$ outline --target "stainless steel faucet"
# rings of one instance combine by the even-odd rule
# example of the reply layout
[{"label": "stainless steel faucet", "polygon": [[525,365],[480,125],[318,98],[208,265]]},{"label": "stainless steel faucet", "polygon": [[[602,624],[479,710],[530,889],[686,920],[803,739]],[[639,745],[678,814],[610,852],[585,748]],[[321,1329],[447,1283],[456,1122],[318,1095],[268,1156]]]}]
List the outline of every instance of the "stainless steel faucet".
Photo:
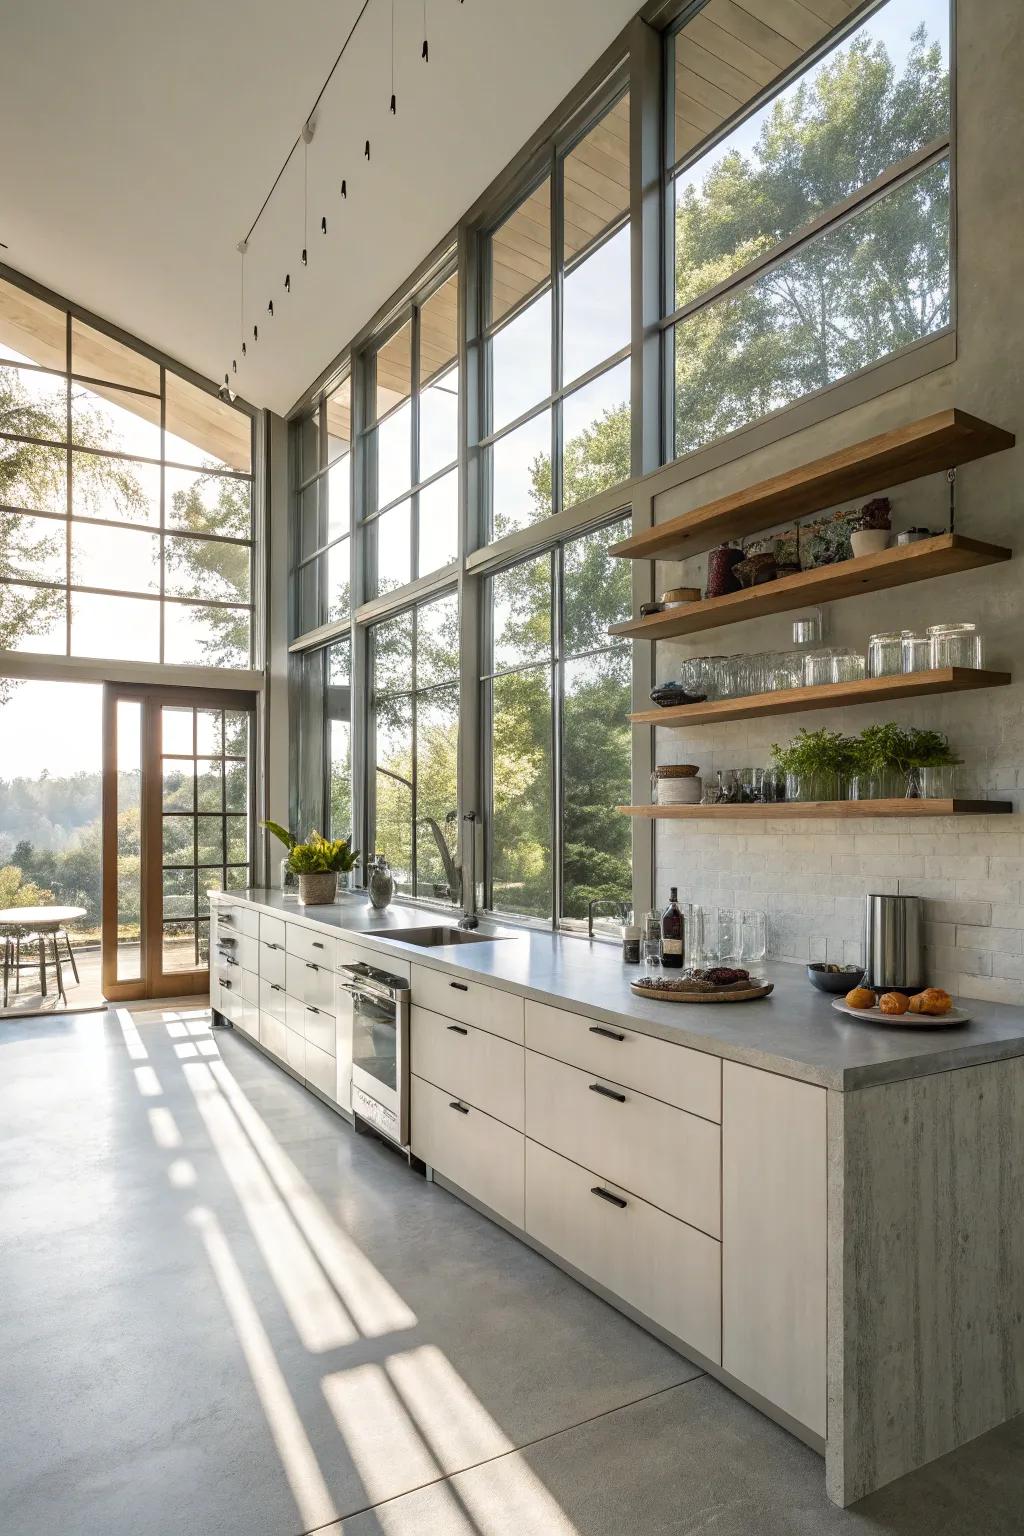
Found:
[{"label": "stainless steel faucet", "polygon": [[[459,928],[472,929],[479,925],[476,908],[476,813],[468,813],[463,816],[463,856],[461,867],[456,865],[443,830],[434,817],[428,816],[419,817],[416,824],[428,827],[435,841],[445,873],[452,903],[463,907],[463,914],[459,921]],[[455,818],[450,814],[446,820],[450,821]]]},{"label": "stainless steel faucet", "polygon": [[421,816],[415,825],[429,827],[437,846],[448,883],[449,893],[454,904],[461,905],[462,891],[462,883],[461,874],[454,861],[446,838],[437,821],[432,816]]}]

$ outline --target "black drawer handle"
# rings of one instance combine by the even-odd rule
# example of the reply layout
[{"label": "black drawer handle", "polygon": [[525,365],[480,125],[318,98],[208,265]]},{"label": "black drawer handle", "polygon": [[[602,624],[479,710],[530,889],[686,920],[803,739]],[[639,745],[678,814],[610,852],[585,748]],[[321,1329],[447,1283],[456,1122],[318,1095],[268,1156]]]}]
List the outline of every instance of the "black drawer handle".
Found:
[{"label": "black drawer handle", "polygon": [[323,943],[319,941],[311,941],[311,947],[321,950],[325,947]]},{"label": "black drawer handle", "polygon": [[468,992],[468,988],[467,984],[455,981],[450,981],[449,984],[450,988],[464,992]]},{"label": "black drawer handle", "polygon": [[596,1196],[620,1209],[626,1208],[628,1203],[625,1199],[615,1195],[599,1186],[596,1186],[591,1188],[591,1193]]},{"label": "black drawer handle", "polygon": [[218,914],[220,922],[233,924],[235,920],[231,914],[224,912]]},{"label": "black drawer handle", "polygon": [[307,1005],[307,1010],[319,1016],[320,1010],[312,1005]]},{"label": "black drawer handle", "polygon": [[447,1027],[449,1031],[457,1033],[464,1036],[468,1035],[468,1031],[465,1027],[455,1024],[451,1024]]},{"label": "black drawer handle", "polygon": [[264,941],[266,947],[270,950],[277,951],[283,947],[279,944],[268,941]]},{"label": "black drawer handle", "polygon": [[222,978],[220,983],[223,988],[230,989],[232,988],[233,984],[229,979]]},{"label": "black drawer handle", "polygon": [[269,984],[271,990],[275,992],[281,992],[285,989],[281,985],[272,983]]},{"label": "black drawer handle", "polygon": [[312,962],[306,962],[306,968],[311,969],[315,971],[319,971],[320,967],[316,964]]},{"label": "black drawer handle", "polygon": [[225,935],[225,936],[219,938],[217,943],[234,946],[238,943],[237,938]]},{"label": "black drawer handle", "polygon": [[610,1039],[621,1043],[626,1039],[625,1035],[603,1026],[597,1025],[589,1026],[589,1031],[604,1038]]},{"label": "black drawer handle", "polygon": [[468,1115],[469,1109],[457,1101],[451,1101],[448,1107],[465,1115]]},{"label": "black drawer handle", "polygon": [[590,1083],[589,1090],[620,1103],[626,1103],[626,1097],[624,1094],[617,1092],[598,1083]]}]

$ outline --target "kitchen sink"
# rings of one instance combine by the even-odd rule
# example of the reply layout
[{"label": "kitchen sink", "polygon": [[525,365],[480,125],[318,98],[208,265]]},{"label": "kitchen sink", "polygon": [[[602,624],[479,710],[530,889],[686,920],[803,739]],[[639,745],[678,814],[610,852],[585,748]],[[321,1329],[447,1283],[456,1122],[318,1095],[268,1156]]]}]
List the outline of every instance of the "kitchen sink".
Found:
[{"label": "kitchen sink", "polygon": [[493,942],[502,936],[481,933],[446,925],[436,925],[401,929],[390,929],[375,931],[369,936],[386,938],[427,948],[476,943]]}]

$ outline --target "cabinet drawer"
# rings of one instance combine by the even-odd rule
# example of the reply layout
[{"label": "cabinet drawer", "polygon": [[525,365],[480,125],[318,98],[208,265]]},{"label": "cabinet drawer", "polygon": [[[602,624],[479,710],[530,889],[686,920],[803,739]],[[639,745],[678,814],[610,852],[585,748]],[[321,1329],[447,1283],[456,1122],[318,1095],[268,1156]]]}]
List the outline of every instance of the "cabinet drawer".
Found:
[{"label": "cabinet drawer", "polygon": [[221,933],[230,932],[256,939],[259,935],[259,913],[255,908],[239,903],[216,902],[216,924]]},{"label": "cabinet drawer", "polygon": [[411,1079],[411,1141],[414,1154],[516,1227],[522,1227],[524,1207],[524,1139],[521,1134],[472,1106],[451,1107],[460,1101],[414,1075]]},{"label": "cabinet drawer", "polygon": [[264,1048],[281,1060],[285,1060],[286,1042],[288,1031],[286,1025],[271,1013],[261,1009],[259,1017],[259,1041]]},{"label": "cabinet drawer", "polygon": [[286,956],[283,947],[274,947],[261,941],[259,948],[259,967],[260,975],[268,980],[284,985],[286,980]]},{"label": "cabinet drawer", "polygon": [[233,1023],[244,1004],[238,985],[237,974],[229,974],[221,971],[215,977],[211,977],[211,1006],[218,1011],[227,1019]]},{"label": "cabinet drawer", "polygon": [[334,1055],[320,1049],[307,1038],[305,1042],[305,1080],[333,1101],[337,1100],[337,1069]]},{"label": "cabinet drawer", "polygon": [[236,962],[245,969],[256,971],[259,967],[260,959],[258,939],[231,930],[218,931],[214,947],[214,959],[222,958]]},{"label": "cabinet drawer", "polygon": [[411,1070],[421,1078],[495,1117],[518,1130],[523,1130],[524,1096],[524,1048],[477,1027],[452,1020],[414,1005],[411,1012]]},{"label": "cabinet drawer", "polygon": [[721,1061],[716,1056],[656,1039],[586,1016],[527,1000],[525,1007],[526,1047],[595,1074],[605,1077],[710,1120],[721,1120]]},{"label": "cabinet drawer", "polygon": [[254,1005],[258,1008],[259,998],[259,976],[255,971],[247,970],[240,970],[238,987],[245,1002]]},{"label": "cabinet drawer", "polygon": [[286,948],[289,955],[313,962],[333,970],[336,958],[336,941],[322,933],[290,921],[287,925]]},{"label": "cabinet drawer", "polygon": [[530,1137],[716,1238],[720,1237],[720,1189],[721,1127],[606,1079],[602,1079],[531,1051],[526,1052],[525,1129]]},{"label": "cabinet drawer", "polygon": [[306,1041],[334,1060],[336,1048],[336,1019],[333,1009],[327,1010],[307,1006],[304,1011],[302,1032]]},{"label": "cabinet drawer", "polygon": [[247,1036],[259,1040],[259,1009],[248,1001],[244,1001],[234,1021],[235,1027]]},{"label": "cabinet drawer", "polygon": [[520,997],[477,982],[469,981],[420,966],[413,966],[412,997],[415,1003],[429,1010],[477,1027],[522,1045],[524,1038],[524,1000]]},{"label": "cabinet drawer", "polygon": [[302,1034],[285,1026],[285,1044],[284,1059],[293,1070],[301,1077],[305,1077],[306,1055],[306,1041]]},{"label": "cabinet drawer", "polygon": [[261,912],[259,916],[259,937],[262,942],[273,947],[284,949],[286,945],[286,925],[284,919]]},{"label": "cabinet drawer", "polygon": [[287,1017],[286,1008],[286,996],[283,986],[277,983],[269,982],[261,976],[259,986],[259,1002],[261,1013],[267,1013],[278,1019],[284,1026]]},{"label": "cabinet drawer", "polygon": [[717,1241],[528,1139],[525,1150],[525,1229],[533,1238],[714,1362],[721,1362],[721,1246]]},{"label": "cabinet drawer", "polygon": [[286,986],[289,997],[299,1000],[305,1005],[333,1011],[335,987],[334,972],[319,963],[289,953],[286,963]]}]

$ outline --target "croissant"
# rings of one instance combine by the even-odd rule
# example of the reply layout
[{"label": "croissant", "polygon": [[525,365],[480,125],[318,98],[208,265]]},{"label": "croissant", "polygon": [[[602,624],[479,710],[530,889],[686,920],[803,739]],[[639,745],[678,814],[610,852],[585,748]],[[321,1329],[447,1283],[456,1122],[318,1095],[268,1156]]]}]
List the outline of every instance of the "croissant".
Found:
[{"label": "croissant", "polygon": [[869,988],[858,986],[846,994],[845,1001],[849,1007],[862,1010],[869,1009],[875,1005],[876,999],[875,993]]},{"label": "croissant", "polygon": [[888,1015],[901,1015],[907,1012],[910,1000],[905,994],[898,992],[887,992],[880,997],[878,1006],[882,1012]]},{"label": "croissant", "polygon": [[940,988],[927,988],[918,995],[919,1006],[913,1011],[932,1016],[942,1016],[950,1011],[953,1005],[953,999],[948,992]]}]

